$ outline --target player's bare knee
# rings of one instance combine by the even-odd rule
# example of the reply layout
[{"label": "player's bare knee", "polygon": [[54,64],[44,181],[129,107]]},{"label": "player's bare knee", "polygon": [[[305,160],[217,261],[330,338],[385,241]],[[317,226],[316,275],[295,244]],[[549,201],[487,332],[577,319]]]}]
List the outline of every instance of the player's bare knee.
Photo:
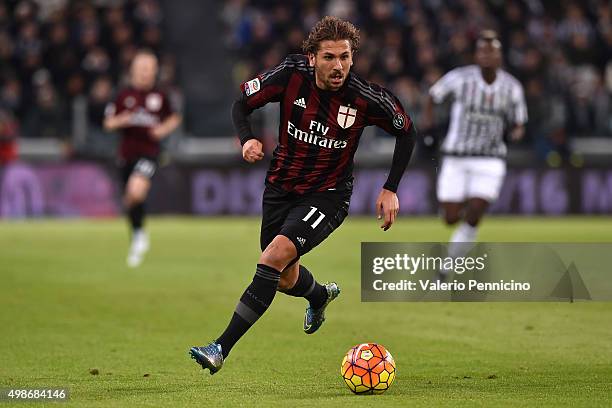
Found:
[{"label": "player's bare knee", "polygon": [[443,218],[445,222],[448,226],[452,226],[461,220],[463,211],[463,204],[459,203],[445,203],[447,202],[441,204],[442,214],[443,212]]},{"label": "player's bare knee", "polygon": [[272,246],[268,246],[261,256],[260,255],[259,263],[269,266],[277,270],[281,270],[291,261],[292,257],[288,255],[288,251],[281,248]]},{"label": "player's bare knee", "polygon": [[126,193],[123,198],[123,203],[125,208],[130,208],[137,204],[135,198],[131,195],[128,193]]},{"label": "player's bare knee", "polygon": [[139,192],[135,191],[128,190],[125,195],[124,198],[124,204],[126,208],[130,208],[143,202],[147,196]]},{"label": "player's bare knee", "polygon": [[283,236],[277,236],[266,248],[260,256],[259,263],[267,265],[281,271],[293,260],[297,257],[297,251],[294,244],[287,238]]},{"label": "player's bare knee", "polygon": [[473,206],[468,206],[465,217],[465,222],[473,227],[477,226],[485,212],[486,208],[479,205]]},{"label": "player's bare knee", "polygon": [[457,213],[450,213],[446,212],[444,215],[444,219],[445,223],[449,226],[451,226],[457,223],[460,219],[460,215]]},{"label": "player's bare knee", "polygon": [[453,208],[451,209],[445,209],[444,212],[444,220],[447,225],[451,226],[455,224],[461,220],[461,212]]},{"label": "player's bare knee", "polygon": [[140,190],[138,191],[137,191],[131,196],[133,197],[133,201],[135,204],[139,204],[145,201],[146,197],[146,193],[144,191]]},{"label": "player's bare knee", "polygon": [[479,223],[482,217],[482,214],[478,212],[467,212],[465,222],[469,225],[473,227],[476,227]]},{"label": "player's bare knee", "polygon": [[144,176],[139,174],[134,174],[129,178],[126,190],[126,195],[130,196],[130,199],[138,203],[144,201],[148,193],[150,186],[150,180]]},{"label": "player's bare knee", "polygon": [[465,220],[467,224],[474,227],[478,225],[483,216],[486,212],[489,206],[489,202],[484,199],[474,198],[469,201],[466,210]]}]

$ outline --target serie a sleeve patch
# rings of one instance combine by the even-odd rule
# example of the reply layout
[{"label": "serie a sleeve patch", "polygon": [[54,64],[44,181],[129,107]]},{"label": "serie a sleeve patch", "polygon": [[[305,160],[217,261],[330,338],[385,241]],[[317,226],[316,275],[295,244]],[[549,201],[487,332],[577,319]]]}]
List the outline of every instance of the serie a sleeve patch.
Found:
[{"label": "serie a sleeve patch", "polygon": [[243,84],[245,95],[249,96],[257,92],[261,89],[261,86],[259,78],[255,78]]}]

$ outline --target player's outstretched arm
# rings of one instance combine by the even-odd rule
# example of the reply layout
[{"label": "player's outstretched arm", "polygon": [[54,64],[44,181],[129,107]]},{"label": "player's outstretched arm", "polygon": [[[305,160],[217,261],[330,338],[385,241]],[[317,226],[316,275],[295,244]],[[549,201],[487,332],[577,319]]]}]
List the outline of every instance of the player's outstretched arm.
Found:
[{"label": "player's outstretched arm", "polygon": [[233,124],[240,142],[243,147],[242,152],[244,160],[251,163],[261,160],[264,156],[262,142],[253,134],[249,117],[254,110],[262,107],[268,103],[277,103],[282,100],[282,96],[287,86],[290,75],[294,70],[296,65],[305,64],[306,62],[303,57],[293,55],[287,57],[281,64],[254,78],[242,84],[240,97],[233,103],[231,115]]},{"label": "player's outstretched arm", "polygon": [[417,135],[413,124],[411,123],[408,130],[403,130],[396,136],[396,140],[392,163],[388,178],[377,200],[376,205],[378,219],[384,220],[381,227],[384,231],[388,230],[395,221],[399,211],[399,201],[396,192],[404,172],[411,158]]},{"label": "player's outstretched arm", "polygon": [[244,99],[240,99],[235,101],[232,108],[232,120],[242,146],[242,155],[244,160],[250,163],[253,163],[264,158],[263,145],[253,134],[249,120],[249,116],[252,111],[248,106]]},{"label": "player's outstretched arm", "polygon": [[377,91],[378,98],[374,100],[371,106],[371,111],[368,117],[369,124],[378,126],[396,138],[392,162],[388,177],[376,202],[377,216],[384,220],[381,228],[386,231],[391,227],[399,211],[399,201],[396,192],[404,172],[411,158],[417,136],[414,124],[403,108],[400,101],[389,91],[374,84],[370,84],[372,89]]}]

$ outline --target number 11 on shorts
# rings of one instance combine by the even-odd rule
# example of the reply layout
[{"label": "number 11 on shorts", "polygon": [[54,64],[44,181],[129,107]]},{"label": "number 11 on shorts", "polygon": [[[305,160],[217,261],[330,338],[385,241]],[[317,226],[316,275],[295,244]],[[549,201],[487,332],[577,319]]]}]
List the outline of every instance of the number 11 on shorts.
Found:
[{"label": "number 11 on shorts", "polygon": [[325,218],[325,214],[324,214],[317,209],[317,207],[310,206],[311,210],[309,212],[302,220],[303,221],[308,221],[318,210],[319,214],[320,214],[319,217],[315,220],[311,226],[314,229],[319,225],[321,221]]}]

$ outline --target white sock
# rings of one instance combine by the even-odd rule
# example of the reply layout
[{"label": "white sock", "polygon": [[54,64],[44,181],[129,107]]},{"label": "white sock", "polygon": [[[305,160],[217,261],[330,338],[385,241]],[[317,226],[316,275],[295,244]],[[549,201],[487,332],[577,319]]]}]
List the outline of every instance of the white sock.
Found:
[{"label": "white sock", "polygon": [[[465,256],[473,247],[477,236],[478,228],[470,226],[468,223],[463,222],[456,228],[451,237],[448,247],[448,256],[454,258]],[[443,268],[439,272],[446,277],[454,271],[450,269]]]},{"label": "white sock", "polygon": [[448,249],[448,255],[454,258],[464,256],[471,250],[474,245],[473,244],[476,240],[478,229],[478,227],[473,227],[463,221],[456,229],[452,235],[451,238]]}]

